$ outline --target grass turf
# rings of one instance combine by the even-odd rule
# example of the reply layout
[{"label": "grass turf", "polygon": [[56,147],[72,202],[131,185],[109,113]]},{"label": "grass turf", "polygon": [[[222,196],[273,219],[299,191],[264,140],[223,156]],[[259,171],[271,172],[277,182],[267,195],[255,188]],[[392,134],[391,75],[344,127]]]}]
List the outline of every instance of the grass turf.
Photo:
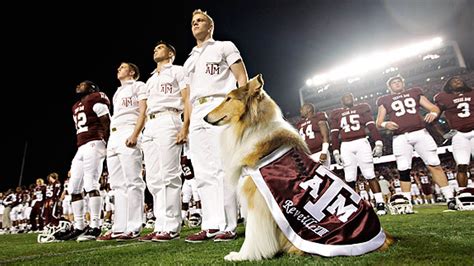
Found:
[{"label": "grass turf", "polygon": [[[326,258],[314,256],[295,256],[283,255],[273,259],[257,262],[246,262],[238,264],[272,264],[285,265],[290,264],[307,265],[311,264],[328,265],[474,265],[474,212],[442,212],[446,209],[445,205],[414,206],[418,214],[408,215],[384,216],[380,218],[383,228],[399,240],[386,252],[375,252],[355,257],[344,257]],[[183,229],[180,240],[163,243],[144,243],[135,241],[123,242],[69,242],[42,244],[36,242],[37,234],[0,235],[0,265],[7,264],[49,265],[54,264],[103,264],[120,265],[137,264],[146,265],[165,264],[182,265],[225,264],[223,257],[231,251],[238,251],[244,239],[244,229],[242,225],[238,229],[239,238],[235,241],[215,243],[211,241],[193,244],[184,242],[184,237],[199,230]]]}]

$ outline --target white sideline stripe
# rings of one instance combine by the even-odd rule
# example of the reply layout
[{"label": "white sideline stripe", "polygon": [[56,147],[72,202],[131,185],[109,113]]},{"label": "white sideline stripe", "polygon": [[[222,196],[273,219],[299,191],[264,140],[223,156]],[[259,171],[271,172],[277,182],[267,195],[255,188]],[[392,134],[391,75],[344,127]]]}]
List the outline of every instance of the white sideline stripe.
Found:
[{"label": "white sideline stripe", "polygon": [[20,256],[15,258],[4,260],[0,260],[0,264],[10,263],[14,262],[23,261],[29,260],[42,257],[52,257],[59,256],[68,255],[76,253],[89,252],[98,250],[109,249],[120,248],[130,246],[134,246],[138,245],[145,244],[145,242],[137,242],[133,243],[128,243],[130,244],[103,246],[91,248],[86,249],[76,250],[60,253],[50,253],[34,255],[24,256]]}]

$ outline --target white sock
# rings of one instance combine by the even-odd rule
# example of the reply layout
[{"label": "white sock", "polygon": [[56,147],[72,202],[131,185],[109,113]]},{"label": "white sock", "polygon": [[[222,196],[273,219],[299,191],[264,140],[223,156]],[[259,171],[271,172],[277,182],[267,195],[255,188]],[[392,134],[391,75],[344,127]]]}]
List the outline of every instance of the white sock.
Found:
[{"label": "white sock", "polygon": [[85,226],[84,221],[85,218],[84,213],[84,202],[82,198],[81,200],[79,200],[71,202],[71,205],[74,217],[74,228],[76,229],[83,230]]},{"label": "white sock", "polygon": [[186,220],[187,216],[187,211],[186,210],[182,210],[181,212],[182,216],[182,220]]},{"label": "white sock", "polygon": [[454,197],[453,190],[449,185],[447,186],[445,186],[440,188],[442,193],[448,202],[450,200]]},{"label": "white sock", "polygon": [[99,226],[101,210],[101,204],[102,198],[99,196],[95,196],[97,197],[92,197],[89,199],[90,217],[90,227],[94,228],[98,228]]},{"label": "white sock", "polygon": [[379,193],[374,193],[374,196],[376,203],[384,203],[383,196],[381,192],[377,192]]}]

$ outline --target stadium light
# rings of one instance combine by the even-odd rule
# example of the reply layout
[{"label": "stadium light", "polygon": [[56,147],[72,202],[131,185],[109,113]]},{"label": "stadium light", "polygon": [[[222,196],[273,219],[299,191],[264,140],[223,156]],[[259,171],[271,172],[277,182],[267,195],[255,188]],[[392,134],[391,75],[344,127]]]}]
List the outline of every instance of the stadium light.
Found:
[{"label": "stadium light", "polygon": [[340,66],[336,67],[325,73],[315,75],[313,78],[306,81],[306,86],[317,86],[343,79],[347,79],[361,76],[371,71],[375,70],[393,63],[416,55],[430,50],[440,45],[443,41],[441,37],[436,37],[425,41],[407,45],[407,46],[389,51],[378,51],[365,56],[358,57]]}]

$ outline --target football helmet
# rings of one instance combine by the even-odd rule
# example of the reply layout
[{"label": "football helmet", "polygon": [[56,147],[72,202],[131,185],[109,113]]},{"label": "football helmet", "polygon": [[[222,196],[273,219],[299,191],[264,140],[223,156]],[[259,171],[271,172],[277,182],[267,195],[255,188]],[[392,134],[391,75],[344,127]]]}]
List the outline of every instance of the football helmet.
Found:
[{"label": "football helmet", "polygon": [[455,198],[456,205],[456,209],[462,211],[467,210],[474,211],[474,188],[466,188],[459,192],[459,194]]},{"label": "football helmet", "polygon": [[37,240],[38,243],[48,243],[59,242],[56,238],[60,235],[64,234],[73,230],[73,227],[71,222],[66,220],[60,220],[57,226],[52,225],[48,225],[43,231],[43,232],[38,235]]},{"label": "football helmet", "polygon": [[388,204],[387,205],[391,215],[404,214],[413,214],[413,207],[409,199],[400,194],[394,194],[390,199]]},{"label": "football helmet", "polygon": [[191,228],[196,228],[200,226],[202,222],[202,218],[200,214],[198,213],[193,213],[195,214],[191,214],[188,220],[188,226]]},{"label": "football helmet", "polygon": [[148,229],[154,229],[155,225],[155,220],[153,219],[148,219],[145,225],[145,228]]}]

